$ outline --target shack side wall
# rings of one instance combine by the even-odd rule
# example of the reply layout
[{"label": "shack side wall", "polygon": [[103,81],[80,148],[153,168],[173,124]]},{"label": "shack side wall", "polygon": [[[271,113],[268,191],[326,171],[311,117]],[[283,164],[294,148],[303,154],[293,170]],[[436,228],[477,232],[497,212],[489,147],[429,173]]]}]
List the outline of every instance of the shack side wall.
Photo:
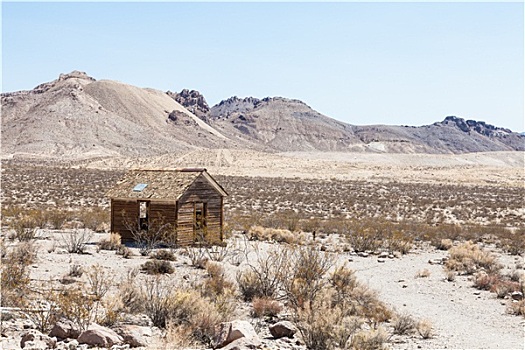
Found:
[{"label": "shack side wall", "polygon": [[135,200],[129,200],[111,199],[111,232],[120,233],[122,241],[128,241],[133,240],[132,233],[128,228],[131,223],[134,222],[138,225],[137,219],[139,214],[138,209],[139,211],[138,202]]},{"label": "shack side wall", "polygon": [[178,240],[178,244],[182,246],[193,244],[195,241],[194,226],[194,202],[200,202],[206,203],[206,240],[211,243],[218,243],[222,241],[222,219],[223,214],[222,197],[219,192],[215,189],[203,175],[199,175],[178,202],[178,209],[177,213],[178,219],[177,228]]},{"label": "shack side wall", "polygon": [[[132,199],[134,200],[112,199],[111,202],[111,231],[120,234],[123,241],[133,241],[133,236],[129,226],[138,227],[139,205],[140,200]],[[168,223],[174,229],[176,226],[176,202],[172,201],[149,201],[149,230],[159,230],[160,226]],[[176,241],[175,231],[173,230],[173,241]]]}]

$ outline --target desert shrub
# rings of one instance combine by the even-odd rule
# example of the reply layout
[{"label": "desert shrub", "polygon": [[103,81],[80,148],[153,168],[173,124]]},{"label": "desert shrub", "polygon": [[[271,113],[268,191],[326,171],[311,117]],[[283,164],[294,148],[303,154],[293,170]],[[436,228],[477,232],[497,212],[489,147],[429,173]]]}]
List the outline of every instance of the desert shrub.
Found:
[{"label": "desert shrub", "polygon": [[475,274],[474,279],[474,287],[481,290],[486,290],[488,291],[492,289],[501,279],[500,275],[498,274],[488,274],[485,272],[480,272]]},{"label": "desert shrub", "polygon": [[89,284],[90,290],[96,301],[100,301],[109,290],[111,286],[112,282],[112,277],[103,267],[98,264],[91,266],[86,272]]},{"label": "desert shrub", "polygon": [[173,267],[169,261],[162,260],[158,260],[154,259],[156,260],[151,260],[147,261],[141,265],[141,270],[145,271],[148,274],[171,274],[175,271]]},{"label": "desert shrub", "polygon": [[255,262],[248,265],[248,268],[239,272],[236,277],[240,292],[245,301],[251,301],[255,297],[268,297],[275,298],[280,289],[281,283],[283,280],[283,274],[289,267],[289,258],[290,252],[286,249],[273,249],[265,255],[257,251],[257,257]]},{"label": "desert shrub", "polygon": [[168,321],[165,333],[163,339],[164,346],[163,347],[164,350],[175,349],[182,349],[197,348],[198,344],[194,339],[192,333],[192,329],[186,325],[180,325],[172,321]]},{"label": "desert shrub", "polygon": [[38,330],[43,333],[49,332],[57,320],[58,308],[56,304],[53,300],[53,291],[43,291],[43,298],[29,302],[26,309],[24,311],[25,315],[33,322]]},{"label": "desert shrub", "polygon": [[359,221],[355,220],[348,223],[349,227],[346,230],[346,237],[349,243],[355,251],[376,251],[382,244],[382,240],[389,236],[391,227],[387,224],[382,222],[380,223],[376,223],[369,220],[361,220]]},{"label": "desert shrub", "polygon": [[163,217],[157,217],[149,219],[149,225],[147,231],[138,227],[137,221],[134,216],[131,216],[124,211],[121,212],[124,226],[131,232],[132,239],[138,245],[141,256],[146,256],[150,254],[150,252],[165,243],[171,246],[173,245],[173,237],[176,237],[175,229],[172,224],[167,222]]},{"label": "desert shrub", "polygon": [[302,307],[305,303],[314,301],[327,282],[323,277],[333,265],[334,259],[328,255],[319,250],[314,246],[303,246],[290,249],[286,259],[286,264],[284,268],[279,270],[280,272],[279,276],[283,291],[288,302],[297,307]]},{"label": "desert shrub", "polygon": [[216,329],[219,323],[227,320],[217,309],[214,303],[210,302],[207,298],[203,297],[195,290],[176,288],[166,280],[156,277],[157,278],[147,280],[140,288],[140,298],[143,304],[146,313],[151,319],[154,325],[161,328],[165,328],[169,324],[178,327],[184,327],[191,331],[191,335],[193,339],[209,344],[215,336]]},{"label": "desert shrub", "polygon": [[93,236],[92,232],[85,229],[75,229],[71,231],[62,234],[62,238],[61,242],[65,249],[70,253],[83,254],[85,252],[87,245],[90,241]]},{"label": "desert shrub", "polygon": [[81,210],[78,215],[79,216],[79,220],[83,223],[84,227],[93,231],[98,232],[103,231],[103,224],[108,223],[109,221],[109,212],[99,207],[95,207],[89,210]]},{"label": "desert shrub", "polygon": [[453,245],[453,241],[450,239],[440,239],[434,244],[438,250],[449,250]]},{"label": "desert shrub", "polygon": [[515,291],[519,290],[519,283],[517,282],[511,281],[507,279],[502,279],[491,288],[491,292],[493,292],[496,294],[497,298],[503,299],[504,298],[511,293]]},{"label": "desert shrub", "polygon": [[86,330],[90,324],[94,321],[96,315],[95,308],[95,300],[81,289],[77,288],[68,288],[58,292],[54,299],[59,311],[58,312],[59,316],[71,320],[81,330]]},{"label": "desert shrub", "polygon": [[525,299],[522,299],[522,300],[514,302],[509,303],[507,308],[507,312],[510,314],[518,316],[525,316]]},{"label": "desert shrub", "polygon": [[13,218],[10,223],[10,227],[14,232],[14,238],[20,241],[26,241],[33,240],[36,235],[37,224],[34,218],[25,214],[24,216],[18,217]]},{"label": "desert shrub", "polygon": [[49,211],[47,216],[48,222],[52,229],[61,229],[64,225],[64,224],[72,218],[71,213],[63,210],[55,209]]},{"label": "desert shrub", "polygon": [[253,299],[252,304],[253,309],[252,310],[252,315],[259,318],[262,317],[275,317],[282,311],[282,307],[280,303],[272,298],[264,297],[257,297]]},{"label": "desert shrub", "polygon": [[403,335],[411,333],[415,329],[416,325],[416,324],[415,320],[411,316],[407,314],[402,314],[404,315],[398,315],[394,320],[392,325],[394,330],[394,334]]},{"label": "desert shrub", "polygon": [[209,297],[214,298],[221,295],[225,294],[232,295],[235,290],[235,286],[233,282],[229,281],[226,276],[224,268],[218,263],[208,261],[207,266],[206,264],[207,277],[205,280],[203,288],[203,294]]},{"label": "desert shrub", "polygon": [[445,272],[445,279],[450,282],[451,282],[455,281],[456,277],[456,272],[447,269]]},{"label": "desert shrub", "polygon": [[426,278],[430,276],[431,274],[430,270],[426,269],[420,270],[418,271],[415,277],[418,278]]},{"label": "desert shrub", "polygon": [[432,323],[428,320],[421,320],[416,323],[416,327],[415,328],[418,334],[424,339],[428,339],[433,337],[433,328]]},{"label": "desert shrub", "polygon": [[172,288],[166,281],[157,276],[155,278],[146,280],[145,283],[141,284],[137,291],[138,293],[138,299],[141,304],[145,312],[149,317],[155,326],[165,329],[168,318],[170,314],[171,306],[173,304],[173,300],[170,296]]},{"label": "desert shrub", "polygon": [[247,234],[250,240],[263,241],[269,241],[271,238],[271,233],[276,230],[272,228],[266,228],[262,226],[257,225],[249,228]]},{"label": "desert shrub", "polygon": [[261,276],[255,272],[250,270],[244,270],[237,273],[236,280],[238,284],[240,293],[245,301],[252,301],[255,297],[264,296],[263,294],[266,293],[273,295],[277,294],[277,287],[269,289],[263,289],[261,278]]},{"label": "desert shrub", "polygon": [[124,305],[122,299],[119,295],[107,295],[103,300],[102,298],[103,311],[102,315],[97,315],[96,321],[97,323],[106,327],[110,327],[113,326],[122,320],[122,312],[124,309]]},{"label": "desert shrub", "polygon": [[176,258],[173,252],[168,250],[158,250],[151,254],[150,256],[152,259],[170,261],[174,261],[177,259]]},{"label": "desert shrub", "polygon": [[37,256],[38,248],[37,244],[33,241],[24,241],[13,247],[6,255],[6,260],[12,261],[19,264],[27,266],[36,262]]},{"label": "desert shrub", "polygon": [[223,261],[229,257],[231,252],[230,251],[229,247],[226,244],[222,245],[214,245],[206,248],[206,254],[209,260],[218,262],[222,262]]},{"label": "desert shrub", "polygon": [[116,251],[117,256],[118,255],[121,255],[122,257],[127,259],[132,257],[133,255],[132,251],[128,247],[123,244],[122,244],[120,245],[119,245]]},{"label": "desert shrub", "polygon": [[304,308],[298,309],[295,318],[295,324],[307,348],[314,350],[328,350],[337,348],[339,344],[337,344],[334,335],[336,325],[340,324],[342,318],[342,314],[341,310],[337,308],[333,309],[330,304],[326,299],[322,298],[311,304],[306,304]]},{"label": "desert shrub", "polygon": [[138,269],[132,269],[127,272],[125,279],[120,282],[118,286],[119,291],[118,296],[119,294],[123,307],[122,305],[122,309],[132,314],[138,313],[142,311],[144,307],[142,303],[141,296],[141,289],[137,286],[136,282],[136,278],[138,274]]},{"label": "desert shrub", "polygon": [[121,238],[120,234],[112,232],[109,235],[108,239],[103,239],[98,242],[97,245],[100,249],[105,250],[118,250],[121,245]]},{"label": "desert shrub", "polygon": [[333,298],[333,302],[338,305],[344,303],[346,299],[350,297],[352,292],[357,286],[358,284],[354,271],[346,267],[346,264],[335,269],[331,275],[329,281],[331,285],[335,292]]},{"label": "desert shrub", "polygon": [[184,254],[188,256],[189,257],[191,266],[201,269],[204,269],[209,259],[207,255],[207,251],[205,246],[198,246],[196,247],[185,247],[184,250]]},{"label": "desert shrub", "polygon": [[1,270],[1,301],[0,299],[1,306],[8,307],[20,307],[26,304],[28,295],[30,290],[29,287],[30,280],[27,268],[27,259],[11,258],[12,251],[10,252],[2,263]]},{"label": "desert shrub", "polygon": [[83,275],[84,271],[81,265],[77,264],[73,264],[71,265],[70,266],[68,276],[73,277],[80,277]]},{"label": "desert shrub", "polygon": [[377,329],[363,330],[355,334],[351,339],[350,345],[350,349],[361,350],[378,350],[385,349],[385,344],[389,338],[388,334],[382,327]]},{"label": "desert shrub", "polygon": [[497,262],[496,257],[489,252],[481,249],[475,244],[469,241],[453,247],[449,250],[449,258],[445,265],[447,269],[466,274],[472,274],[481,268],[485,269],[488,273],[495,272],[501,269],[501,265]]}]

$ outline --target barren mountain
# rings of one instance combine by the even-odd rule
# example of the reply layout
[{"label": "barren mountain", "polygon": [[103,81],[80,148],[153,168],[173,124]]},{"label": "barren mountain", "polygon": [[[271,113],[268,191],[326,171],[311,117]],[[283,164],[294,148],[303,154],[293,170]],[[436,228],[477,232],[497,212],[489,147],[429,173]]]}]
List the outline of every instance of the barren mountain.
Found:
[{"label": "barren mountain", "polygon": [[137,87],[115,81],[97,80],[82,72],[75,71],[50,82],[41,84],[32,90],[7,93],[2,93],[2,156],[75,159],[121,156],[127,157],[182,154],[195,149],[248,149],[267,152],[318,151],[393,153],[452,153],[524,150],[525,136],[479,122],[449,116],[442,122],[420,127],[386,126],[355,126],[338,121],[318,113],[301,101],[278,97],[259,99],[251,97],[243,99],[232,97],[210,108],[205,99],[198,91],[185,90],[175,93]]},{"label": "barren mountain", "polygon": [[40,85],[33,90],[2,94],[2,154],[33,155],[45,157],[85,158],[122,155],[126,156],[151,155],[189,150],[197,143],[205,147],[235,147],[226,138],[187,110],[163,92],[151,89],[144,89],[118,82],[105,80],[96,81],[84,73],[75,71],[69,74],[62,74],[57,80]]},{"label": "barren mountain", "polygon": [[301,101],[282,98],[266,98],[261,100],[251,97],[243,99],[233,97],[210,108],[211,124],[225,134],[256,141],[266,144],[279,151],[308,150],[335,151],[358,151],[400,153],[456,153],[525,150],[525,137],[510,130],[493,126],[485,123],[449,116],[444,121],[425,126],[417,127],[381,125],[361,126],[350,125],[327,117],[313,110]]}]

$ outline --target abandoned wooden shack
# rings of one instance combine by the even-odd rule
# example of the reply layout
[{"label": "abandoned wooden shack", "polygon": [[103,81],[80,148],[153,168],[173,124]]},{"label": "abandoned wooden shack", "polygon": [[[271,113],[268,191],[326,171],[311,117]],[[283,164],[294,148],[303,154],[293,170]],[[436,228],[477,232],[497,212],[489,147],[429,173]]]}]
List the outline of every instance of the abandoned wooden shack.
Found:
[{"label": "abandoned wooden shack", "polygon": [[133,241],[137,236],[137,232],[148,232],[165,235],[170,242],[179,246],[185,246],[203,241],[213,244],[221,242],[223,238],[223,200],[228,194],[213,178],[204,168],[184,168],[172,170],[132,170],[110,190],[105,194],[110,198],[111,206],[111,232],[120,233],[122,241]]}]

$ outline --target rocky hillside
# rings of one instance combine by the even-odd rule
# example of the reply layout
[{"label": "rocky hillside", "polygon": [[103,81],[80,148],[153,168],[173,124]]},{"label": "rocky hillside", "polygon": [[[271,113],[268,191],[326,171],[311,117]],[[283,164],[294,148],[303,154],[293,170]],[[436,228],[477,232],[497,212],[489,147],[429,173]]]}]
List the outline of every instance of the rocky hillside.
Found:
[{"label": "rocky hillside", "polygon": [[210,108],[204,97],[196,90],[183,90],[178,93],[140,88],[119,82],[106,80],[96,80],[85,73],[75,71],[68,74],[61,74],[58,79],[38,86],[32,90],[7,93],[2,94],[2,156],[78,159],[119,156],[127,157],[185,153],[190,150],[203,149],[247,149],[270,152],[319,151],[394,153],[453,153],[525,150],[525,136],[481,122],[448,116],[443,122],[419,127],[375,125],[371,126],[357,126],[344,123],[320,114],[301,101],[279,97],[259,99],[231,97]]}]

